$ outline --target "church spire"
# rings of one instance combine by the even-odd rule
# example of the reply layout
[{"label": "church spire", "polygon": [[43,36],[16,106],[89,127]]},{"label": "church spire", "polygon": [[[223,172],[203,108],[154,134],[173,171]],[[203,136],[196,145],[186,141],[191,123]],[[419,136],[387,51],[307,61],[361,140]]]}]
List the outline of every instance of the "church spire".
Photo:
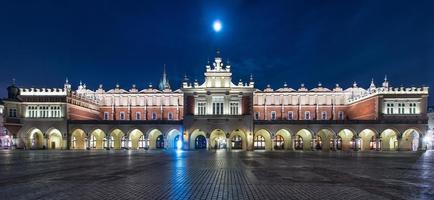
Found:
[{"label": "church spire", "polygon": [[166,64],[164,64],[163,71],[163,76],[161,80],[160,81],[159,86],[159,90],[164,91],[162,90],[169,89],[170,89],[170,86],[169,81],[167,77],[166,70]]}]

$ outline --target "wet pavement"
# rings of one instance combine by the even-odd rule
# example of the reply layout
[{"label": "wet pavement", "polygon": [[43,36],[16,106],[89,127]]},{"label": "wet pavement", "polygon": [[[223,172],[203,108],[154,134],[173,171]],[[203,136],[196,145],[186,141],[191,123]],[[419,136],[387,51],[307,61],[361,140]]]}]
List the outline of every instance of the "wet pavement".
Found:
[{"label": "wet pavement", "polygon": [[204,151],[52,151],[14,151],[0,150],[0,199],[208,199],[358,199],[434,199],[434,152],[355,152],[349,153],[337,152],[248,152]]}]

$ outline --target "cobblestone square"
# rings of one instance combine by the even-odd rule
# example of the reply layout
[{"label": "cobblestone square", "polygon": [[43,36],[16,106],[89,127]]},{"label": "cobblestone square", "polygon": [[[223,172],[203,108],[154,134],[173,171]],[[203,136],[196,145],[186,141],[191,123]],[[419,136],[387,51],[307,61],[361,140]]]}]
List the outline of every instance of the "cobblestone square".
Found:
[{"label": "cobblestone square", "polygon": [[213,151],[63,151],[0,151],[0,187],[1,199],[256,199],[260,200],[265,199],[434,199],[433,178],[434,155],[432,151],[422,152],[267,152],[228,152],[224,150]]}]

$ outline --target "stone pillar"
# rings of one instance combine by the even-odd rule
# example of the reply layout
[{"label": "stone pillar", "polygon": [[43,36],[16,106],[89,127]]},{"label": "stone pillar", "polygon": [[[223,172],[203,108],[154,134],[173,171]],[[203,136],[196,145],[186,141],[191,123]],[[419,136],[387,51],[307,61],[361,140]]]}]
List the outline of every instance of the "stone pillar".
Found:
[{"label": "stone pillar", "polygon": [[232,145],[231,140],[232,139],[228,138],[226,140],[226,149],[230,151],[232,149]]},{"label": "stone pillar", "polygon": [[211,149],[210,144],[209,138],[206,138],[206,142],[207,148],[205,149],[210,150]]}]

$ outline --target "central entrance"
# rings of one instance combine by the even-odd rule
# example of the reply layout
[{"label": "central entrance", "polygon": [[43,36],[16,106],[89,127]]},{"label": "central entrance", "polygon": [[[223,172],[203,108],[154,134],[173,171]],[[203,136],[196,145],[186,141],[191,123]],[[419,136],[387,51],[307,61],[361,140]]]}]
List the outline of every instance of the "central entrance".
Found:
[{"label": "central entrance", "polygon": [[227,142],[225,137],[218,137],[220,138],[216,138],[215,144],[215,146],[216,144],[215,149],[226,149],[227,145]]},{"label": "central entrance", "polygon": [[210,148],[215,149],[226,149],[228,144],[227,143],[227,139],[226,135],[224,131],[220,129],[215,129],[215,130],[211,132],[210,137]]}]

